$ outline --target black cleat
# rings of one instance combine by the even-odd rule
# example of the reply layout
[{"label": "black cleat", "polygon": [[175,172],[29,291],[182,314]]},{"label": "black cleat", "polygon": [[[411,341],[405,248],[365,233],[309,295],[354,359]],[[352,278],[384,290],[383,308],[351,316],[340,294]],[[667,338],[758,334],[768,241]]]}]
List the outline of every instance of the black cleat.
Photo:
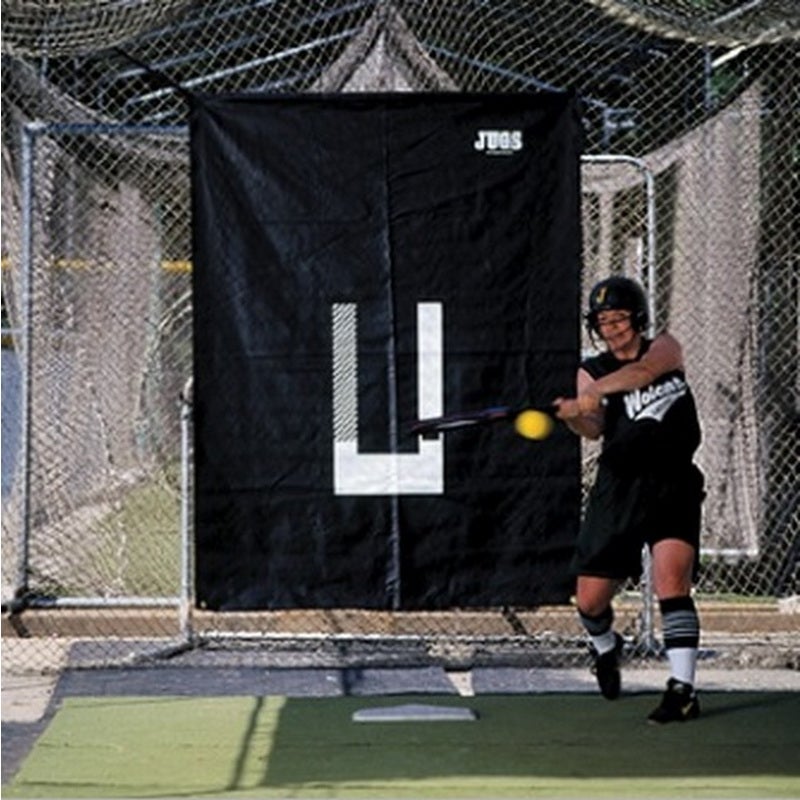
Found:
[{"label": "black cleat", "polygon": [[613,649],[600,655],[592,646],[594,661],[592,672],[596,677],[601,694],[607,699],[612,700],[618,698],[621,690],[621,677],[619,665],[619,658],[623,648],[624,640],[620,634],[615,633],[615,645]]},{"label": "black cleat", "polygon": [[700,712],[699,704],[696,693],[691,684],[684,683],[674,678],[670,678],[660,704],[648,717],[648,722],[655,724],[663,724],[675,721],[685,721],[697,718]]}]

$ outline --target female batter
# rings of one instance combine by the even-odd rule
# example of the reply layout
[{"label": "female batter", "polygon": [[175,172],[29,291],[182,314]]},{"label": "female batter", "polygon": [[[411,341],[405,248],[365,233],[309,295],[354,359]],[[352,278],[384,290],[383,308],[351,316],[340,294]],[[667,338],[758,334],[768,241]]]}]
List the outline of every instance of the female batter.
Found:
[{"label": "female batter", "polygon": [[620,694],[619,658],[623,640],[613,629],[612,598],[623,580],[640,577],[642,548],[648,546],[652,555],[653,585],[660,606],[664,643],[671,671],[661,703],[647,718],[655,724],[697,718],[699,706],[694,686],[700,623],[691,594],[699,547],[703,476],[692,460],[702,437],[694,401],[685,377],[681,345],[668,332],[647,339],[648,314],[645,294],[636,282],[616,275],[597,283],[590,292],[587,326],[605,343],[606,351],[583,362],[577,374],[577,397],[556,399],[557,414],[576,434],[603,441],[596,479],[590,492],[573,562],[577,578],[576,598],[579,617],[592,642],[595,659],[594,670],[603,696],[612,700]]}]

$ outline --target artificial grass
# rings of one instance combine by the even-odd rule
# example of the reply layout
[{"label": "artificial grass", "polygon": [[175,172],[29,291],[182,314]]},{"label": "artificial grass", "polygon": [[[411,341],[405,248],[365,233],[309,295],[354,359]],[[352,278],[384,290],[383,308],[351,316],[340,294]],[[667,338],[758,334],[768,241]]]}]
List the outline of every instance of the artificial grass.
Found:
[{"label": "artificial grass", "polygon": [[[653,727],[643,721],[656,700],[656,695],[629,695],[612,704],[594,695],[566,694],[482,696],[472,698],[420,696],[347,698],[215,697],[68,698],[4,794],[10,797],[431,797],[614,797],[733,798],[800,797],[800,693],[705,693],[701,718],[690,723]],[[407,703],[468,706],[480,715],[477,722],[430,722],[354,723],[351,715],[356,709]]]}]

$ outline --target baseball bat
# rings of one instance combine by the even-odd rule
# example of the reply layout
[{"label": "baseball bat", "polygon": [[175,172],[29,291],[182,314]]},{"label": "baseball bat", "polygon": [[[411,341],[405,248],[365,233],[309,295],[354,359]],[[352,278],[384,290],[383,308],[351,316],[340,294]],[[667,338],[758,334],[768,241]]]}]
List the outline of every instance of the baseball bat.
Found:
[{"label": "baseball bat", "polygon": [[452,413],[444,416],[427,418],[415,420],[411,426],[411,432],[420,435],[428,435],[475,426],[482,426],[506,420],[514,420],[521,412],[529,410],[540,411],[554,417],[556,408],[553,404],[543,406],[494,406],[478,410]]}]

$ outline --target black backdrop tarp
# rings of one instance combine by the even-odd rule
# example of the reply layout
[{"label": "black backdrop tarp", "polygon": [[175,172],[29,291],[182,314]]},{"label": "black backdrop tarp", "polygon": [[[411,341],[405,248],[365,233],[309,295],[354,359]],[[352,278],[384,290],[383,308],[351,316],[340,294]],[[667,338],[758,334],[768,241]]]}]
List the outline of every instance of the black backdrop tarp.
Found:
[{"label": "black backdrop tarp", "polygon": [[[579,440],[562,427],[543,443],[524,440],[508,424],[453,432],[426,444],[407,432],[418,413],[418,305],[431,302],[441,310],[442,413],[502,404],[542,403],[572,389],[579,350],[579,120],[576,100],[567,94],[292,96],[195,97],[191,117],[193,232],[196,595],[199,606],[216,609],[335,607],[427,609],[565,602],[572,588],[568,567],[580,512]],[[335,370],[354,379],[356,402],[338,416],[337,438],[357,438],[358,453],[410,461],[412,477],[425,472],[413,459],[421,447],[442,447],[441,488],[419,490],[381,481],[379,469],[364,469],[369,488],[358,494],[337,483],[334,467],[334,341],[338,307],[354,309],[357,321],[339,328],[356,332],[357,366],[346,358]]]}]

